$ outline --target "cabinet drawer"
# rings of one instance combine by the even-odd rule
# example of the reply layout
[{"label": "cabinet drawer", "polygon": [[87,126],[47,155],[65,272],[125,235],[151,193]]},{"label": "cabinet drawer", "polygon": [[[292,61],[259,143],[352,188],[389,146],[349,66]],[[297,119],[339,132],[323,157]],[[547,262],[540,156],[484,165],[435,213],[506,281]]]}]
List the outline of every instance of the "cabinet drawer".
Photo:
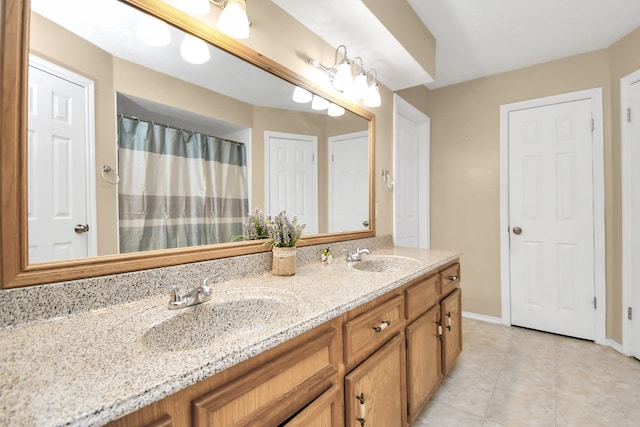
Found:
[{"label": "cabinet drawer", "polygon": [[420,279],[420,281],[414,285],[406,289],[405,294],[406,316],[409,322],[411,322],[427,311],[432,307],[437,304],[440,296],[440,275],[434,275],[425,279]]},{"label": "cabinet drawer", "polygon": [[449,294],[455,288],[459,287],[460,283],[460,264],[456,263],[447,268],[440,273],[441,283],[441,296],[445,296]]},{"label": "cabinet drawer", "polygon": [[338,370],[332,359],[331,343],[337,332],[334,328],[329,328],[315,338],[286,354],[249,372],[245,375],[192,401],[193,425],[198,426],[261,426],[278,425],[290,417],[332,385],[336,383]]},{"label": "cabinet drawer", "polygon": [[363,360],[384,344],[390,338],[398,332],[403,330],[405,325],[404,318],[404,300],[403,296],[399,295],[390,300],[348,321],[344,325],[344,347],[345,363],[348,369],[352,367],[357,363]]}]

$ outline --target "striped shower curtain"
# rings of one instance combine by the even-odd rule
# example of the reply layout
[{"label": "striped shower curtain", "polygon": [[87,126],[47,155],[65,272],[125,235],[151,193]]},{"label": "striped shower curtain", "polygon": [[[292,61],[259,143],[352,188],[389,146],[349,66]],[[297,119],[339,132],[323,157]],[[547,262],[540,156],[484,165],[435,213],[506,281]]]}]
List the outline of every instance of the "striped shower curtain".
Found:
[{"label": "striped shower curtain", "polygon": [[121,253],[173,248],[228,242],[235,236],[242,234],[242,223],[248,215],[248,183],[245,145],[211,136],[120,116],[118,124],[119,198],[119,237]]}]

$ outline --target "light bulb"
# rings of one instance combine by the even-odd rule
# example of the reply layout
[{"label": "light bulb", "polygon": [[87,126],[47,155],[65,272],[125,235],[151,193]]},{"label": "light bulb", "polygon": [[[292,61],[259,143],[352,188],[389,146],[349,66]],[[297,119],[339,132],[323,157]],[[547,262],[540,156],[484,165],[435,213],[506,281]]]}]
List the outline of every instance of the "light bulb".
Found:
[{"label": "light bulb", "polygon": [[218,29],[222,32],[231,37],[237,39],[247,39],[249,36],[249,29],[250,25],[246,11],[246,4],[245,0],[229,0],[221,13],[218,22]]},{"label": "light bulb", "polygon": [[344,108],[333,103],[330,103],[328,109],[328,115],[332,117],[337,117],[341,116],[345,114],[345,110]]},{"label": "light bulb", "polygon": [[336,72],[335,76],[333,80],[333,84],[334,88],[340,91],[347,91],[353,84],[353,78],[351,72],[351,66],[349,62],[345,59],[339,65]]},{"label": "light bulb", "polygon": [[363,100],[363,105],[367,107],[379,107],[381,104],[381,97],[379,91],[378,83],[374,81],[368,88]]},{"label": "light bulb", "polygon": [[136,33],[138,38],[147,45],[155,47],[162,47],[167,45],[170,43],[171,37],[169,29],[165,23],[154,17],[144,14],[139,19],[136,26]]},{"label": "light bulb", "polygon": [[181,46],[181,54],[184,60],[190,63],[198,65],[198,64],[202,64],[208,61],[210,57],[210,53],[207,44],[202,40],[191,35],[187,34],[183,40]]},{"label": "light bulb", "polygon": [[301,103],[307,103],[311,101],[313,96],[312,93],[305,89],[298,86],[296,86],[293,93],[293,97],[292,98],[294,102]]},{"label": "light bulb", "polygon": [[329,101],[319,96],[315,95],[313,95],[312,105],[311,106],[313,110],[323,110],[328,108],[329,106]]},{"label": "light bulb", "polygon": [[368,87],[366,73],[362,72],[355,77],[354,84],[353,95],[354,99],[359,100],[363,99],[367,91]]}]

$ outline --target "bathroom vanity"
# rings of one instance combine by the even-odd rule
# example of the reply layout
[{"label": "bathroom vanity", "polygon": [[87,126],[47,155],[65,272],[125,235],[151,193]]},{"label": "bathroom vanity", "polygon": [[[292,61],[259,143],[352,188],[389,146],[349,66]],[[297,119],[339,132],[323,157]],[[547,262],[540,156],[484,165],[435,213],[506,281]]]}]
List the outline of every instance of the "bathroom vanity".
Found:
[{"label": "bathroom vanity", "polygon": [[[188,426],[259,426],[404,426],[414,421],[446,374],[451,370],[462,349],[460,270],[459,260],[454,257],[441,266],[429,266],[407,282],[270,350],[111,423],[110,426],[144,426],[149,425]],[[394,258],[374,257],[363,261],[373,266],[388,263],[392,269]],[[338,267],[352,270],[346,273],[358,273],[358,265]],[[381,272],[372,271],[367,276],[373,280]],[[348,279],[342,286],[350,286]]]},{"label": "bathroom vanity", "polygon": [[205,303],[180,310],[168,310],[168,294],[55,320],[0,330],[0,340],[3,362],[0,372],[13,386],[1,393],[0,420],[9,425],[64,425],[161,426],[215,425],[362,426],[405,426],[415,419],[461,352],[460,253],[402,248],[377,249],[355,264],[336,259],[331,265],[316,263],[299,267],[296,276],[282,278],[267,273],[212,285],[212,299]]}]

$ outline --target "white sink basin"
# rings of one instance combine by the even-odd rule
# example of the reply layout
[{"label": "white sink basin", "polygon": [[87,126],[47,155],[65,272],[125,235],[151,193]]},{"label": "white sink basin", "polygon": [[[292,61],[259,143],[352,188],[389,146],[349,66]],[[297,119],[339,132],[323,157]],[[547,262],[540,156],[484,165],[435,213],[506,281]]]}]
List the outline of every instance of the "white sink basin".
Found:
[{"label": "white sink basin", "polygon": [[289,319],[299,317],[305,313],[294,298],[270,295],[266,296],[259,295],[235,296],[224,301],[215,301],[215,295],[211,301],[175,312],[168,312],[169,317],[152,326],[142,337],[142,341],[147,347],[159,351],[175,351],[195,349],[210,346],[216,342],[234,335],[247,337],[253,334],[262,332],[268,328],[273,328]]},{"label": "white sink basin", "polygon": [[391,255],[375,255],[362,260],[352,263],[352,268],[363,271],[370,272],[390,272],[403,271],[410,268],[414,268],[422,264],[420,261],[410,258]]}]

